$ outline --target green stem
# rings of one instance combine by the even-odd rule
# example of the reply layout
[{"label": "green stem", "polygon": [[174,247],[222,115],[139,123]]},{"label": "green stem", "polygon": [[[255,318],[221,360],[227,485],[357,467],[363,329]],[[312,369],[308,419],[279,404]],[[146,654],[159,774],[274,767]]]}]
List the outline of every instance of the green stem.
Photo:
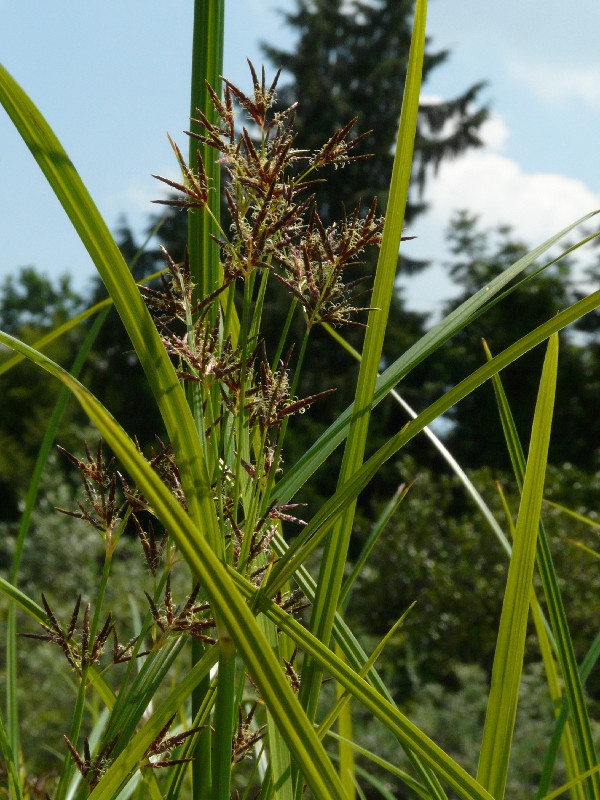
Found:
[{"label": "green stem", "polygon": [[[282,449],[289,420],[289,416],[283,420],[277,441],[272,465],[263,497],[264,500],[261,512],[265,514],[268,505],[280,462]],[[311,328],[307,328],[305,332],[298,357],[290,391],[290,398],[295,397],[303,364],[304,359],[306,352]],[[285,325],[290,324],[295,306],[290,309]]]},{"label": "green stem", "polygon": [[[205,297],[217,286],[219,271],[219,249],[211,234],[217,235],[220,215],[220,168],[209,148],[190,137],[189,164],[193,170],[198,149],[202,158],[211,190],[209,198],[210,215],[200,211],[190,212],[188,216],[188,248],[191,277],[196,287],[196,294]],[[224,22],[224,0],[194,0],[194,11],[190,111],[190,117],[195,118],[196,108],[200,108],[211,122],[215,120],[215,113],[206,86],[207,81],[219,95],[223,56]],[[211,735],[209,727],[206,733],[199,736],[193,753],[192,772],[192,797],[210,797],[211,778],[210,765]],[[192,716],[196,717],[202,705],[209,684],[203,681],[192,695]],[[201,656],[201,647],[192,647],[192,669]],[[190,131],[198,133],[201,126],[192,121]],[[204,435],[203,423],[196,416],[196,425]]]},{"label": "green stem", "polygon": [[[256,273],[252,272],[245,280],[239,341],[239,346],[242,352],[242,358],[240,384],[240,393],[236,423],[237,433],[234,473],[235,477],[234,498],[241,498],[243,507],[249,511],[252,503],[245,490],[247,482],[245,478],[246,474],[241,462],[242,458],[247,462],[251,462],[250,449],[248,415],[245,410],[246,402],[246,390],[249,376],[248,361],[250,354],[250,328],[252,316],[251,312],[254,283]],[[246,535],[243,540],[239,560],[239,568],[243,570],[249,555],[251,540],[251,535]],[[250,520],[246,520],[246,533],[251,534]],[[235,503],[234,511],[236,518],[239,511],[239,504]]]},{"label": "green stem", "polygon": [[220,654],[219,658],[217,691],[213,723],[214,729],[212,759],[212,772],[213,782],[211,800],[230,800],[231,784],[231,764],[232,742],[236,693],[235,682],[235,645],[226,630],[219,638]]},{"label": "green stem", "polygon": [[[194,133],[201,133],[201,126],[193,121],[197,108],[201,109],[210,122],[216,122],[216,114],[206,86],[207,81],[220,95],[220,75],[222,71],[224,28],[224,0],[195,0],[194,9],[190,116],[192,120],[190,130]],[[205,297],[218,286],[219,247],[210,235],[217,235],[218,229],[213,219],[218,222],[220,206],[220,168],[215,159],[214,152],[206,145],[190,137],[189,164],[193,170],[197,157],[197,150],[201,154],[210,188],[209,203],[212,217],[199,211],[189,212],[188,246],[191,274],[199,295]]]},{"label": "green stem", "polygon": [[[210,756],[212,735],[210,725],[207,724],[197,735],[191,754],[194,758],[192,765],[193,786],[199,791],[200,786],[205,791],[210,791],[212,783],[211,761]],[[206,702],[208,697],[211,693],[211,684],[210,675],[207,675],[194,689],[191,696],[192,709],[200,710]],[[205,652],[205,646],[195,638],[192,642],[192,665],[198,664]],[[197,795],[201,797],[210,795]]]}]

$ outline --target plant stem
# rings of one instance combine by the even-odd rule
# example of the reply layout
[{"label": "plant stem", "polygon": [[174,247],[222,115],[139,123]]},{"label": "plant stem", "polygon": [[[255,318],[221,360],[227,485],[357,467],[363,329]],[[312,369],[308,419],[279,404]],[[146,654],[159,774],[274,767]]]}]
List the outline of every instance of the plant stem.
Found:
[{"label": "plant stem", "polygon": [[[193,120],[198,107],[212,123],[217,120],[206,85],[207,81],[220,95],[220,75],[222,71],[224,27],[224,0],[195,0],[194,9],[190,114],[192,132],[199,133],[202,127]],[[209,234],[217,235],[218,229],[210,216],[196,210],[189,213],[188,247],[192,281],[196,284],[198,296],[205,297],[218,285],[219,247]],[[220,197],[220,169],[209,147],[190,137],[189,164],[195,165],[197,150],[201,152],[210,188],[209,207],[215,220],[219,221]]]},{"label": "plant stem", "polygon": [[[219,77],[222,71],[224,26],[224,0],[195,0],[194,6],[190,115],[194,119],[196,108],[200,108],[210,120],[214,120],[214,112],[206,86],[207,80],[219,94]],[[220,169],[206,147],[191,137],[189,164],[196,164],[196,151],[200,150],[211,189],[209,204],[212,215],[196,211],[188,215],[188,248],[191,276],[198,295],[205,298],[217,285],[219,270],[219,252],[217,244],[211,238],[210,234],[217,235],[220,212]],[[211,737],[209,726],[199,736],[193,753],[192,772],[192,797],[209,797],[211,782],[210,759]],[[210,682],[205,679],[192,694],[192,718],[197,715],[201,707]],[[194,642],[192,649],[192,669],[201,656],[204,648]],[[200,126],[192,120],[190,130],[197,132]]]}]

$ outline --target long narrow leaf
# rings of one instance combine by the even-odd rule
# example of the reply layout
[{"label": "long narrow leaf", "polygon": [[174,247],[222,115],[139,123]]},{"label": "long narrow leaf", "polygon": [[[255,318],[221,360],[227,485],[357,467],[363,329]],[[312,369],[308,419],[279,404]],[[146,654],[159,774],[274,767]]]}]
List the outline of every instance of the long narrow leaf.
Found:
[{"label": "long narrow leaf", "polygon": [[[267,732],[269,747],[269,763],[273,789],[273,800],[291,800],[293,794],[291,776],[291,760],[290,753],[284,738],[273,722],[268,711]],[[263,615],[258,616],[258,622],[276,655],[280,660],[281,654],[279,650],[279,638],[277,628],[273,622]]]},{"label": "long narrow leaf", "polygon": [[[371,302],[373,306],[369,316],[362,359],[357,384],[353,414],[350,424],[338,485],[342,486],[362,464],[366,443],[371,409],[391,300],[394,290],[398,256],[408,192],[418,112],[425,40],[427,1],[417,0],[414,19],[407,75],[396,146],[387,213]],[[325,547],[311,619],[311,629],[319,639],[327,643],[330,637],[342,582],[355,511],[355,497],[346,506]],[[304,666],[300,698],[306,705],[310,717],[314,718],[321,679],[318,671],[312,669],[309,662]]]},{"label": "long narrow leaf", "polygon": [[521,678],[536,548],[553,412],[558,362],[558,336],[554,335],[550,340],[544,364],[534,418],[528,459],[501,617],[492,673],[492,682],[485,722],[477,779],[499,800],[504,797]]},{"label": "long narrow leaf", "polygon": [[[578,669],[558,580],[553,564],[549,544],[543,523],[540,520],[537,553],[538,568],[546,601],[558,659],[564,681],[566,698],[571,709],[574,732],[578,746],[581,770],[591,774],[591,780],[584,783],[583,788],[587,797],[596,800],[600,795],[600,777],[591,771],[597,760],[591,726],[583,692],[583,679]],[[523,484],[525,471],[525,461],[522,448],[504,391],[500,381],[497,377],[494,381],[495,392],[498,398],[501,418],[517,483],[520,489]],[[546,760],[542,774],[540,788],[544,794],[550,778],[549,772],[551,761],[549,756]],[[567,751],[565,757],[568,766],[572,771],[574,758],[567,739],[566,743]],[[557,721],[557,726],[564,726],[566,719],[562,714]]]},{"label": "long narrow leaf", "polygon": [[576,779],[570,781],[544,797],[544,800],[553,800],[557,797],[578,786],[589,777],[592,777],[600,772],[600,764],[597,765],[584,773],[578,775]]},{"label": "long narrow leaf", "polygon": [[[201,159],[210,189],[207,209],[191,209],[187,215],[189,267],[195,302],[207,296],[217,288],[219,277],[219,248],[216,241],[219,235],[217,225],[220,215],[220,166],[213,150],[190,135],[188,164],[195,170],[197,159]],[[194,0],[194,9],[190,103],[190,133],[205,134],[203,128],[196,120],[198,108],[211,123],[217,122],[215,110],[211,100],[208,85],[220,96],[220,77],[222,73],[224,37],[224,0]],[[207,726],[198,737],[192,763],[192,777],[193,793],[201,797],[208,796],[215,779],[224,786],[223,793],[229,796],[228,783],[231,776],[230,764],[226,764],[222,754],[219,762],[221,766],[220,778],[211,774],[211,748],[215,759],[223,748],[218,741],[212,742],[212,730]],[[204,430],[202,400],[199,386],[192,385],[187,392],[198,429]],[[210,691],[209,681],[205,680],[192,694],[192,716],[196,716],[204,703],[206,693]],[[230,672],[224,663],[219,669],[220,683],[218,704],[219,712],[223,712],[223,677]],[[194,642],[192,649],[192,665],[199,658],[203,648],[199,642]],[[223,729],[219,735],[228,736]],[[234,713],[231,706],[229,716]]]},{"label": "long narrow leaf", "polygon": [[177,457],[192,518],[201,526],[213,548],[217,549],[220,541],[208,475],[194,421],[173,367],[133,278],[115,242],[76,170],[51,128],[30,99],[4,68],[0,65],[0,100],[58,198],[91,257],[112,298],[135,349],[155,398]]},{"label": "long narrow leaf", "polygon": [[19,771],[18,764],[9,740],[9,737],[3,722],[2,716],[0,713],[0,755],[6,771],[9,789],[9,796],[15,800],[22,800],[22,795],[19,777]]},{"label": "long narrow leaf", "polygon": [[[555,661],[556,643],[538,602],[535,590],[532,590],[531,604],[532,616],[543,660],[550,697],[554,708],[560,706],[562,695],[560,679]],[[497,374],[492,380],[505,439],[519,490],[521,490],[525,472],[525,460],[513,416],[500,378]],[[576,752],[570,728],[564,729],[564,737],[557,736],[555,727],[555,733],[552,738],[551,747],[555,756],[558,749],[558,744],[562,744],[567,774],[572,778],[578,773]],[[548,754],[542,769],[537,795],[545,794],[550,784],[554,762]],[[572,791],[572,800],[583,800],[583,789],[581,785],[575,785]],[[514,528],[504,495],[501,491],[502,502],[507,512],[507,519],[514,537]],[[555,581],[555,575],[545,575],[542,580],[544,585]],[[492,357],[486,342],[483,342],[487,359]],[[543,524],[540,520],[540,538],[545,535]]]},{"label": "long narrow leaf", "polygon": [[[194,0],[194,11],[191,87],[190,112],[192,133],[205,134],[202,126],[195,120],[196,110],[200,109],[211,123],[215,124],[217,120],[207,87],[207,82],[220,95],[220,79],[222,72],[224,28],[224,0]],[[206,297],[217,288],[219,277],[219,248],[213,237],[218,238],[219,232],[215,223],[220,214],[220,166],[212,149],[191,136],[189,152],[189,165],[195,165],[198,151],[202,159],[204,168],[211,191],[209,197],[210,216],[202,210],[192,210],[188,215],[188,248],[191,277],[200,295]]]},{"label": "long narrow leaf", "polygon": [[[414,602],[396,622],[377,645],[369,657],[361,667],[358,673],[362,679],[366,676],[379,658],[391,638],[403,623],[406,617],[414,605]],[[318,732],[320,736],[324,736],[331,728],[344,705],[346,705],[350,695],[347,691],[342,691],[338,697],[335,704],[329,711],[319,725]]]},{"label": "long narrow leaf", "polygon": [[[402,106],[385,223],[373,290],[362,359],[357,382],[353,414],[348,433],[339,479],[340,486],[359,468],[363,461],[369,426],[370,413],[395,282],[399,251],[408,193],[417,121],[425,42],[427,0],[417,0],[415,10],[406,82]],[[342,584],[355,511],[355,500],[347,505],[325,546],[311,620],[311,628],[320,640],[327,642],[330,638]],[[303,671],[300,697],[312,718],[316,710],[321,680],[320,673],[306,660]],[[353,753],[345,744],[340,743],[340,770],[348,793],[353,796]],[[344,717],[340,719],[340,732],[348,737],[351,732],[350,706],[346,706]]]},{"label": "long narrow leaf", "polygon": [[[555,729],[542,767],[540,783],[536,795],[536,800],[545,796],[549,790],[550,782],[559,746],[568,721],[569,709],[567,698],[565,698],[555,724]],[[600,657],[600,632],[592,644],[580,668],[581,683],[585,683],[595,665]]]}]

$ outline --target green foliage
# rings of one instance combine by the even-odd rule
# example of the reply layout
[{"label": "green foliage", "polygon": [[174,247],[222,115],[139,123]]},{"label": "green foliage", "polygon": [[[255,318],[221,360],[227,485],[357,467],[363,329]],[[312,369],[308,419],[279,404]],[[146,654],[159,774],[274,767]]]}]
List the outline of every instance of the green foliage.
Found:
[{"label": "green foliage", "polygon": [[[408,712],[413,720],[469,771],[475,771],[486,705],[488,678],[482,667],[471,664],[457,664],[451,674],[451,685],[416,680],[414,696],[406,704]],[[544,684],[543,667],[539,661],[525,665],[513,748],[513,757],[509,771],[506,797],[533,797],[539,782],[540,769],[553,726],[552,706]],[[387,736],[365,715],[360,714],[356,728],[363,746],[405,769],[409,766],[404,759],[398,757]],[[359,762],[384,781],[397,797],[411,797],[399,782],[393,781],[385,770],[377,769],[367,760]],[[558,784],[566,783],[566,772],[562,762],[557,766],[556,779]]]},{"label": "green foliage", "polygon": [[82,307],[82,298],[72,290],[69,276],[65,275],[59,278],[55,285],[45,277],[41,275],[32,267],[20,269],[16,278],[11,275],[7,276],[0,290],[0,317],[3,329],[10,333],[18,332],[25,338],[41,335],[42,331],[49,330],[63,323],[76,314]]},{"label": "green foliage", "polygon": [[[14,519],[17,515],[18,498],[25,491],[39,447],[40,435],[57,400],[60,388],[55,382],[25,361],[3,374],[0,398],[0,488],[1,519]],[[27,342],[32,343],[82,310],[84,300],[72,290],[69,278],[65,276],[53,282],[32,268],[23,268],[14,276],[8,276],[0,287],[0,329],[10,332]],[[46,352],[57,362],[66,365],[72,362],[77,345],[75,335],[62,337],[47,347]],[[68,447],[79,435],[66,422],[60,433]],[[10,359],[13,353],[3,348],[0,354],[0,370]],[[75,417],[79,424],[83,419]]]},{"label": "green foliage", "polygon": [[[58,532],[44,522],[48,511],[42,500],[30,530],[22,523],[13,555],[17,563],[26,533],[23,568],[0,576],[0,590],[8,605],[6,711],[0,720],[0,746],[11,798],[32,795],[31,765],[46,772],[44,791],[55,800],[198,797],[227,800],[238,786],[244,797],[299,800],[306,784],[315,799],[352,798],[357,792],[352,739],[366,738],[354,728],[350,703],[367,715],[365,734],[374,720],[406,755],[408,773],[378,760],[405,787],[430,800],[499,800],[504,797],[509,753],[519,753],[519,734],[513,735],[514,712],[525,659],[525,733],[535,732],[539,655],[525,635],[530,599],[546,677],[556,710],[563,704],[559,676],[562,669],[571,716],[564,740],[565,770],[575,800],[600,800],[590,713],[580,685],[598,658],[591,595],[585,596],[581,627],[572,635],[562,615],[562,600],[540,518],[557,370],[557,332],[600,307],[600,291],[567,305],[557,316],[547,306],[536,323],[405,425],[388,437],[369,425],[370,414],[395,386],[452,338],[499,307],[497,302],[572,226],[529,253],[506,247],[502,269],[491,266],[488,282],[396,358],[384,349],[415,134],[425,43],[425,1],[415,5],[404,96],[385,224],[373,204],[350,212],[336,225],[320,215],[310,196],[314,176],[357,160],[352,124],[345,124],[315,148],[295,149],[295,106],[273,110],[276,85],[250,67],[253,89],[248,94],[224,80],[223,91],[202,87],[193,125],[190,165],[173,144],[181,178],[158,178],[178,193],[162,201],[191,213],[189,258],[164,254],[166,279],[141,291],[71,163],[39,111],[9,75],[0,67],[0,99],[41,167],[93,258],[139,360],[165,433],[144,451],[82,382],[48,355],[3,331],[0,341],[66,386],[107,443],[63,453],[80,474],[83,492]],[[361,570],[348,617],[338,608],[352,530],[363,523],[355,513],[357,500],[381,468],[430,424],[492,377],[498,392],[498,372],[550,338],[530,425],[532,432],[528,462],[514,460],[518,489],[499,498],[514,545],[507,572],[505,552],[465,507],[453,478],[427,473],[426,494],[411,508],[412,489]],[[381,238],[381,252],[353,404],[336,417],[313,446],[279,475],[288,428],[323,395],[303,393],[302,375],[315,331],[354,323],[361,306],[346,271]],[[54,720],[66,737],[49,762],[29,749],[48,741],[19,710],[18,657],[34,684],[37,648],[60,658],[67,679]],[[223,3],[198,3],[194,55],[194,80],[218,74]],[[346,439],[339,483],[304,524],[298,517],[298,492]],[[552,757],[536,773],[528,762],[510,785],[511,791],[556,784]],[[537,531],[541,584],[558,663],[532,590]],[[270,300],[278,291],[290,308],[280,325],[265,332]],[[222,164],[228,221],[220,221],[214,158]],[[461,720],[467,742],[453,740],[448,731],[467,703],[473,718]],[[332,759],[322,740],[337,720],[340,759]],[[57,685],[37,680],[42,714]],[[449,709],[440,709],[438,683],[456,691]],[[352,630],[376,637],[369,659]],[[505,404],[499,393],[505,436],[516,447]],[[340,2],[318,4],[342,25]],[[58,478],[48,491],[69,500],[72,493]],[[51,584],[36,603],[32,575]],[[474,664],[494,675],[487,699],[480,674]],[[357,27],[370,17],[371,6],[357,3]],[[408,707],[425,698],[409,720],[389,689]],[[442,128],[442,116],[422,114],[435,134]],[[573,652],[585,652],[585,671],[579,680]],[[35,638],[22,644],[15,634],[17,608],[24,634]],[[593,594],[595,579],[579,564],[581,579]],[[483,741],[476,778],[473,756],[478,741]],[[417,594],[417,606],[399,623]],[[352,46],[361,53],[359,29]],[[404,457],[400,470],[415,471]],[[381,613],[372,598],[387,601]],[[395,483],[398,466],[387,468]]]}]

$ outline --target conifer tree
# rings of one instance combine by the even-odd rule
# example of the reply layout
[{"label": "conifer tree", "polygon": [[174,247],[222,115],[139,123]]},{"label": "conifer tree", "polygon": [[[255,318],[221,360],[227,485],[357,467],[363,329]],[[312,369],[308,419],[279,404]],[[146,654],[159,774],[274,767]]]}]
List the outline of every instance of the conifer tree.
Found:
[{"label": "conifer tree", "polygon": [[[372,153],[372,157],[328,176],[327,185],[317,195],[321,215],[327,224],[338,216],[341,202],[350,208],[359,200],[377,196],[381,205],[385,207],[393,160],[398,121],[408,62],[414,0],[296,0],[296,10],[282,14],[297,39],[293,50],[287,51],[270,44],[263,44],[264,53],[275,68],[283,67],[279,99],[282,109],[298,99],[297,120],[302,148],[316,149],[338,129],[358,115],[355,131],[359,135],[373,129],[361,146],[362,153]],[[454,99],[421,103],[412,175],[415,189],[406,217],[409,224],[425,206],[420,195],[429,174],[443,161],[481,144],[478,133],[489,112],[477,102],[484,83],[473,84]],[[448,60],[448,50],[433,51],[427,46],[423,69],[424,85],[432,72]]]}]

